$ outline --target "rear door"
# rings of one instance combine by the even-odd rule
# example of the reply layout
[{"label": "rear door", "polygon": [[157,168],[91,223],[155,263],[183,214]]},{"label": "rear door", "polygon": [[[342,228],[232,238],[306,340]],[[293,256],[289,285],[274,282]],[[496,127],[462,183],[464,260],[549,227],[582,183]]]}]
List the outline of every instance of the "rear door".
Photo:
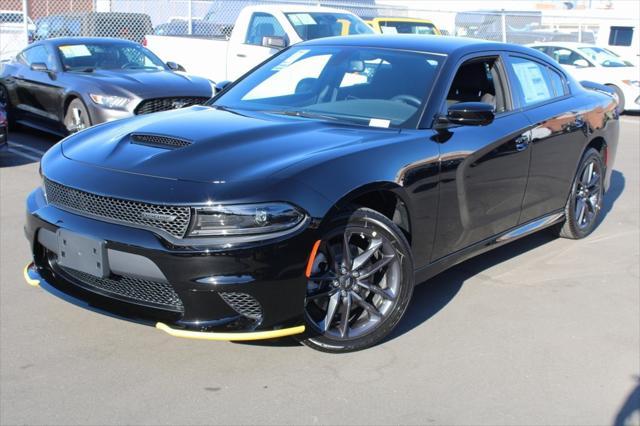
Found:
[{"label": "rear door", "polygon": [[586,141],[586,123],[579,109],[575,108],[575,102],[570,93],[571,89],[562,71],[546,63],[525,55],[518,54],[508,56],[508,68],[512,81],[518,110],[522,112],[532,124],[531,139],[531,164],[528,184],[524,200],[520,223],[524,223],[550,213],[564,208],[582,151]]},{"label": "rear door", "polygon": [[439,130],[441,161],[440,195],[433,261],[482,241],[516,226],[519,219],[529,171],[530,155],[528,144],[530,133],[530,123],[524,114],[514,110],[502,56],[498,53],[467,58],[459,66],[449,87],[446,104],[442,106],[441,114],[445,114],[447,106],[457,102],[486,102],[495,104],[496,114],[494,122],[485,126],[452,126]]}]

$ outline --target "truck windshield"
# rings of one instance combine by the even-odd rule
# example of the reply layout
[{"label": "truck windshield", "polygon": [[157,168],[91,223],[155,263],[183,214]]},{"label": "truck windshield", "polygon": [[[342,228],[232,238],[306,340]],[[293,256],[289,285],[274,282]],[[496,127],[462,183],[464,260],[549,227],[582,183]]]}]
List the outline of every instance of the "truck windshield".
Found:
[{"label": "truck windshield", "polygon": [[280,114],[304,119],[329,120],[376,127],[415,128],[419,120],[423,105],[445,56],[425,53],[359,47],[311,46],[302,45],[288,50],[262,65],[215,100],[213,106],[241,111],[257,111],[269,114]]},{"label": "truck windshield", "polygon": [[304,13],[287,13],[286,16],[298,35],[303,40],[308,40],[326,37],[345,35],[366,34],[371,34],[375,32],[363,21],[351,14],[343,13],[312,12],[310,13],[306,12]]},{"label": "truck windshield", "polygon": [[74,44],[62,45],[58,47],[60,57],[64,70],[69,71],[78,71],[91,72],[95,70],[112,70],[116,69],[127,70],[162,70],[166,69],[162,61],[147,49],[141,46],[135,44],[99,43],[87,43],[83,44]]}]

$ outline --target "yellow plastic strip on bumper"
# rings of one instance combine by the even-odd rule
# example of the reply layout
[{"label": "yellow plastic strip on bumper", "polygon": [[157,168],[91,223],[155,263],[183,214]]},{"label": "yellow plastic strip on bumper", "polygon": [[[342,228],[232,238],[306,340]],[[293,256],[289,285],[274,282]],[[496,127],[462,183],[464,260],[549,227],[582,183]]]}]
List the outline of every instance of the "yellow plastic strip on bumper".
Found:
[{"label": "yellow plastic strip on bumper", "polygon": [[30,273],[29,275],[29,270],[33,264],[29,262],[25,267],[23,271],[23,275],[25,280],[30,286],[37,287],[40,285],[40,281],[36,279],[31,278]]},{"label": "yellow plastic strip on bumper", "polygon": [[302,333],[306,330],[304,325],[288,328],[276,330],[253,332],[224,333],[212,332],[202,332],[174,329],[163,323],[157,322],[156,328],[166,332],[171,336],[204,340],[231,341],[245,341],[270,339],[293,335]]}]

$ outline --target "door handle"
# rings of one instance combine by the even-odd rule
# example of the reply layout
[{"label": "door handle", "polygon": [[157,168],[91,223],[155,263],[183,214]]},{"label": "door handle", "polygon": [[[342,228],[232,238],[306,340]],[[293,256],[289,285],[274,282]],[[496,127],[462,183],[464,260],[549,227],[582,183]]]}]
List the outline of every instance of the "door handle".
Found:
[{"label": "door handle", "polygon": [[531,140],[531,133],[532,132],[528,131],[527,132],[522,134],[515,139],[515,145],[516,151],[520,152],[525,150],[529,147]]},{"label": "door handle", "polygon": [[236,56],[242,58],[246,58],[246,54],[245,54],[240,53],[236,54]]}]

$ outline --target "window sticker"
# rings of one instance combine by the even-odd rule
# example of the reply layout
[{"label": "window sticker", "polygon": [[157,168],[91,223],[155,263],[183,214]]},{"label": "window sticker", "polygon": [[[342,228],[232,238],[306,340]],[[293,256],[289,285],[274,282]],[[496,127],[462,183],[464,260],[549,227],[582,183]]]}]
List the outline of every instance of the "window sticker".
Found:
[{"label": "window sticker", "polygon": [[548,99],[552,97],[544,77],[542,68],[535,63],[527,61],[527,62],[514,63],[513,68],[520,82],[522,88],[526,103],[529,104]]},{"label": "window sticker", "polygon": [[65,58],[71,58],[80,57],[93,56],[89,50],[86,45],[66,45],[58,47],[62,53]]},{"label": "window sticker", "polygon": [[390,121],[391,120],[371,118],[373,119],[370,119],[369,126],[371,127],[388,128],[390,125]]},{"label": "window sticker", "polygon": [[291,65],[303,56],[309,52],[309,50],[307,49],[302,49],[294,53],[284,61],[272,68],[272,71],[279,71]]},{"label": "window sticker", "polygon": [[311,15],[307,13],[295,13],[297,14],[292,14],[288,15],[291,21],[294,26],[305,25],[316,25],[317,23]]}]

